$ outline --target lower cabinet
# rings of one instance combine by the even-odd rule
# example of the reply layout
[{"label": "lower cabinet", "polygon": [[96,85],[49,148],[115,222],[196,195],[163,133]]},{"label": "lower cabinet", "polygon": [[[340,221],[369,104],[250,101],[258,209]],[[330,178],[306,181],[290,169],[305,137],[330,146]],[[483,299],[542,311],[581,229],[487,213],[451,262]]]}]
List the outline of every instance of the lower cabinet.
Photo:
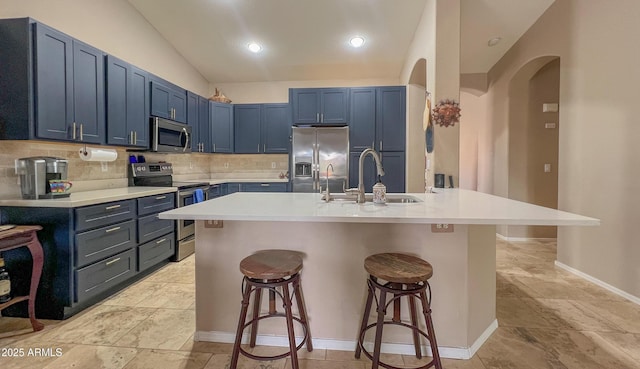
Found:
[{"label": "lower cabinet", "polygon": [[112,288],[132,277],[136,274],[136,254],[134,249],[130,249],[83,268],[76,270],[75,274],[76,286],[76,300],[81,301],[86,300]]},{"label": "lower cabinet", "polygon": [[175,252],[175,233],[171,232],[159,238],[137,246],[138,266],[137,270],[140,272],[154,266],[172,256]]},{"label": "lower cabinet", "polygon": [[287,183],[282,182],[278,182],[274,183],[266,182],[268,183],[241,183],[241,191],[244,192],[287,192]]}]

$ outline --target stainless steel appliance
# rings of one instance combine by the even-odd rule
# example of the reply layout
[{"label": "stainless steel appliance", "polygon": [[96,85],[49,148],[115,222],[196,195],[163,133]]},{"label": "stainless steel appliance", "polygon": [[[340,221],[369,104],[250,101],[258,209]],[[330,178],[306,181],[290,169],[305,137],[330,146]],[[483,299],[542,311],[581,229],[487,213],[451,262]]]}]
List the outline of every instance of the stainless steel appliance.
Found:
[{"label": "stainless steel appliance", "polygon": [[183,153],[187,153],[191,152],[191,142],[192,138],[191,133],[191,126],[177,122],[157,117],[153,117],[151,120],[151,150],[155,152]]},{"label": "stainless steel appliance", "polygon": [[66,197],[70,196],[68,191],[62,192],[51,192],[50,181],[61,180],[66,180],[68,171],[68,160],[54,157],[28,157],[15,160],[16,174],[20,175],[20,182],[22,197],[24,199],[36,199]]},{"label": "stainless steel appliance", "polygon": [[[204,200],[208,200],[208,194],[209,184],[202,182],[187,182],[173,181],[173,176],[172,165],[169,163],[134,163],[129,165],[129,186],[138,186],[177,187],[176,207],[182,207],[190,205],[196,201],[194,195],[198,189],[202,191]],[[191,220],[178,220],[176,223],[176,252],[171,261],[179,261],[194,253],[195,249],[195,221]]]},{"label": "stainless steel appliance", "polygon": [[292,192],[318,192],[326,187],[327,180],[331,192],[343,192],[343,188],[349,188],[349,132],[348,127],[293,127],[292,150]]}]

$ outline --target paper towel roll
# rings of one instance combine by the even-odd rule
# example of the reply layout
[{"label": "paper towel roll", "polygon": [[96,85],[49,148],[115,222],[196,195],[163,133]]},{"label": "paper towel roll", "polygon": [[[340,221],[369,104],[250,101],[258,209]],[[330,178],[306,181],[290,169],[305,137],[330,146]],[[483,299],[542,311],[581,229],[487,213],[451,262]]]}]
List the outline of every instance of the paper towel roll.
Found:
[{"label": "paper towel roll", "polygon": [[106,162],[115,161],[117,158],[117,151],[112,149],[105,149],[91,148],[87,147],[85,148],[79,148],[79,154],[80,158],[85,161],[97,161]]}]

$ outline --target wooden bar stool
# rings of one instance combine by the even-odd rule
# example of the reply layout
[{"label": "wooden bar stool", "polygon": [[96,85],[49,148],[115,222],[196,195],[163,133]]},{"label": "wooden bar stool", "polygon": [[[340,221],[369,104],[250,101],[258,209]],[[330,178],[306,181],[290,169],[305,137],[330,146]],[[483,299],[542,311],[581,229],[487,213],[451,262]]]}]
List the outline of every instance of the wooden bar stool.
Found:
[{"label": "wooden bar stool", "polygon": [[[421,359],[420,335],[424,337],[429,341],[433,359],[429,363],[414,369],[424,369],[434,366],[438,369],[442,369],[431,314],[430,302],[431,298],[431,292],[428,280],[433,274],[432,266],[427,262],[419,258],[408,255],[396,253],[382,253],[369,256],[365,259],[364,266],[369,275],[368,281],[368,294],[356,349],[355,357],[359,359],[362,351],[372,362],[372,369],[376,369],[380,366],[390,369],[401,369],[380,361],[380,350],[382,338],[383,326],[387,324],[399,325],[411,329],[413,336],[416,358]],[[400,320],[400,305],[401,297],[407,297],[410,310],[410,325]],[[375,335],[373,356],[363,346],[365,333],[375,326]],[[420,330],[418,324],[415,300],[421,301],[427,332]],[[377,309],[377,321],[372,324],[367,324],[374,298],[376,299]],[[387,309],[392,302],[394,306],[392,320],[385,320]]]},{"label": "wooden bar stool", "polygon": [[[236,369],[240,354],[255,360],[275,360],[291,356],[292,368],[298,369],[297,351],[306,343],[308,352],[313,350],[310,330],[300,282],[300,272],[303,266],[302,258],[296,252],[284,250],[264,250],[256,253],[243,259],[240,264],[240,271],[244,274],[242,304],[231,361],[230,369]],[[255,347],[258,325],[259,320],[273,317],[284,317],[287,325],[289,344],[289,352],[274,356],[257,356],[246,351],[240,346],[244,329],[251,325],[250,347]],[[267,314],[260,316],[261,294],[264,289],[269,290],[269,310]],[[303,342],[296,346],[293,322],[295,320],[301,324],[304,332]],[[251,320],[245,321],[249,307],[250,295],[255,292]],[[284,313],[276,312],[276,295],[280,297],[284,308]],[[295,297],[300,317],[293,316],[292,309],[292,302],[294,296]]]},{"label": "wooden bar stool", "polygon": [[43,228],[38,225],[15,226],[17,227],[4,231],[0,232],[0,251],[6,251],[21,247],[27,247],[32,255],[32,269],[29,296],[15,296],[7,302],[0,304],[0,310],[19,302],[28,300],[28,313],[30,321],[34,331],[39,331],[43,329],[44,325],[35,319],[35,300],[44,262],[43,250],[36,233]]}]

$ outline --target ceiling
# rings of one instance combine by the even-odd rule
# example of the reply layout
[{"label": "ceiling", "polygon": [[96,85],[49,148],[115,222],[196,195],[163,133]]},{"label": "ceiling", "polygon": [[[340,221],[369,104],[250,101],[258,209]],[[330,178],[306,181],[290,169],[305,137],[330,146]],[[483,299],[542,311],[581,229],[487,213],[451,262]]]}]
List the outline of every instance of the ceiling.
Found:
[{"label": "ceiling", "polygon": [[[211,83],[276,81],[399,78],[404,61],[427,0],[155,0],[127,0]],[[461,73],[485,73],[535,21],[554,0],[461,0]],[[363,35],[366,40],[364,46],[356,50],[347,44],[352,35]],[[263,44],[263,50],[255,55],[247,49],[247,44],[253,41]],[[501,36],[501,42],[493,47],[486,46],[489,38]]]}]

